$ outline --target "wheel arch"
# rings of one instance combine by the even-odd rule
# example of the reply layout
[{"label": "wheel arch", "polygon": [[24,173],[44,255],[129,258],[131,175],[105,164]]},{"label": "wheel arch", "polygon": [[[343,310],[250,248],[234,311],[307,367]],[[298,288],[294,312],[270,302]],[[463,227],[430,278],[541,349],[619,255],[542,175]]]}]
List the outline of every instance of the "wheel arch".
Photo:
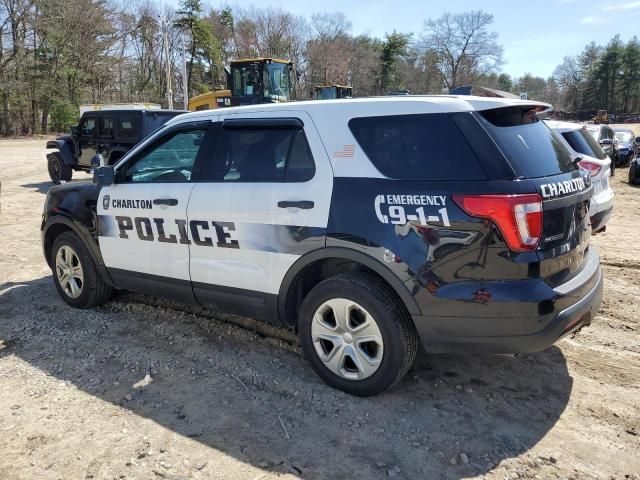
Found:
[{"label": "wheel arch", "polygon": [[[306,254],[295,262],[286,273],[280,287],[277,306],[278,317],[284,325],[294,325],[297,314],[297,309],[308,292],[315,285],[303,282],[304,278],[309,274],[312,281],[317,278],[323,279],[344,271],[362,270],[372,273],[383,280],[390,288],[411,315],[421,315],[420,310],[416,301],[400,279],[384,265],[363,253],[343,247],[326,247]],[[327,275],[322,274],[327,272],[334,272]]]},{"label": "wheel arch", "polygon": [[47,141],[46,148],[49,149],[57,149],[65,165],[75,166],[75,160],[73,156],[73,150],[72,145],[70,141],[66,139],[56,139]]},{"label": "wheel arch", "polygon": [[63,233],[70,232],[75,234],[87,249],[99,273],[102,277],[110,286],[114,284],[105,266],[98,246],[93,240],[89,232],[83,232],[71,218],[61,215],[57,215],[50,218],[43,229],[42,237],[43,239],[43,252],[48,265],[52,268],[51,261],[51,251],[56,238]]},{"label": "wheel arch", "polygon": [[109,152],[109,157],[108,164],[111,165],[115,165],[128,151],[127,149],[119,148],[115,148]]}]

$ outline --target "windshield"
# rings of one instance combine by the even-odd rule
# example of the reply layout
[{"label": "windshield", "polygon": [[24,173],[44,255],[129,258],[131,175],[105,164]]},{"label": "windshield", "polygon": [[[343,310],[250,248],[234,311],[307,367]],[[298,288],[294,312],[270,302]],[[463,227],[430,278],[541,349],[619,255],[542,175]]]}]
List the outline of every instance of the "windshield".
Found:
[{"label": "windshield", "polygon": [[596,158],[602,160],[606,158],[605,153],[595,139],[584,129],[574,130],[562,133],[562,135],[573,150],[578,153]]},{"label": "windshield", "polygon": [[615,132],[615,138],[619,141],[626,143],[632,143],[634,140],[633,134],[630,132]]},{"label": "windshield", "polygon": [[267,68],[264,73],[265,95],[264,93],[265,99],[269,98],[275,102],[286,102],[290,100],[290,69],[288,64],[274,62],[267,65]]},{"label": "windshield", "polygon": [[248,63],[250,64],[232,65],[232,96],[260,96],[260,88],[259,65],[255,63]]},{"label": "windshield", "polygon": [[538,118],[531,107],[506,107],[486,110],[479,112],[485,127],[506,156],[518,176],[531,178],[547,176],[574,171],[576,168],[573,164],[573,160],[568,150],[546,125]]}]

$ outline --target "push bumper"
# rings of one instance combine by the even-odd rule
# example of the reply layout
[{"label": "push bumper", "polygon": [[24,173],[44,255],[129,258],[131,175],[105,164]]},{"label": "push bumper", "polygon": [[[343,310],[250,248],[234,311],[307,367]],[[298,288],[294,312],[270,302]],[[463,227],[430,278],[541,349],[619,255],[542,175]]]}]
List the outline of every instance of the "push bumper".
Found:
[{"label": "push bumper", "polygon": [[[531,323],[531,318],[483,318],[482,323],[487,333],[480,336],[476,327],[473,335],[469,335],[470,325],[477,319],[449,317],[445,319],[426,316],[412,316],[413,320],[426,351],[437,353],[472,352],[503,353],[526,353],[544,350],[566,336],[590,324],[600,308],[603,292],[603,277],[598,255],[594,251],[595,259],[590,259],[582,272],[568,282],[553,289],[556,296],[555,301],[566,306],[560,311],[549,315],[541,315],[537,320],[542,328],[534,333],[523,335],[500,335],[504,330],[504,324],[508,321],[510,329],[518,329],[518,323],[522,324],[522,330],[528,329]],[[566,299],[572,299],[568,306]],[[447,329],[440,328],[447,323]]]}]

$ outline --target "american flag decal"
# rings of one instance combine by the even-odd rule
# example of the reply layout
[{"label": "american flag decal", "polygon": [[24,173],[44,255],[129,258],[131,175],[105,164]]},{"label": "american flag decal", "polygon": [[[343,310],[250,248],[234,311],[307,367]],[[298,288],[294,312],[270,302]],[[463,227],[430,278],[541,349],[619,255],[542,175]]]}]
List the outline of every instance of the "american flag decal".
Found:
[{"label": "american flag decal", "polygon": [[355,147],[355,145],[344,145],[344,147],[342,151],[335,152],[334,154],[334,158],[341,158],[354,157]]}]

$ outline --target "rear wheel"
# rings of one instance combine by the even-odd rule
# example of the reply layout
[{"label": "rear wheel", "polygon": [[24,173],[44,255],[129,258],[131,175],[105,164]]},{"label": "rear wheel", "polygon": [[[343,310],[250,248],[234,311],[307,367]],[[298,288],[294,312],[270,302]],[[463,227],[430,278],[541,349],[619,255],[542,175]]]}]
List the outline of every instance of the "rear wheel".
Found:
[{"label": "rear wheel", "polygon": [[90,308],[101,304],[107,301],[111,295],[112,289],[100,276],[89,252],[80,239],[74,234],[70,232],[64,232],[55,239],[51,253],[50,263],[52,268],[55,285],[62,299],[68,304],[77,308]]},{"label": "rear wheel", "polygon": [[62,181],[70,181],[72,177],[72,168],[64,163],[63,159],[59,152],[55,152],[47,155],[48,165],[48,171],[51,179],[54,184],[58,184]]},{"label": "rear wheel", "polygon": [[301,346],[314,371],[329,385],[354,395],[363,396],[375,395],[391,387],[403,377],[414,362],[418,346],[418,337],[410,317],[399,301],[379,279],[368,274],[344,273],[330,278],[317,285],[304,299],[300,312],[298,327]]},{"label": "rear wheel", "polygon": [[636,161],[631,161],[630,166],[628,174],[628,178],[629,184],[634,185],[640,183],[640,170],[639,163]]}]

